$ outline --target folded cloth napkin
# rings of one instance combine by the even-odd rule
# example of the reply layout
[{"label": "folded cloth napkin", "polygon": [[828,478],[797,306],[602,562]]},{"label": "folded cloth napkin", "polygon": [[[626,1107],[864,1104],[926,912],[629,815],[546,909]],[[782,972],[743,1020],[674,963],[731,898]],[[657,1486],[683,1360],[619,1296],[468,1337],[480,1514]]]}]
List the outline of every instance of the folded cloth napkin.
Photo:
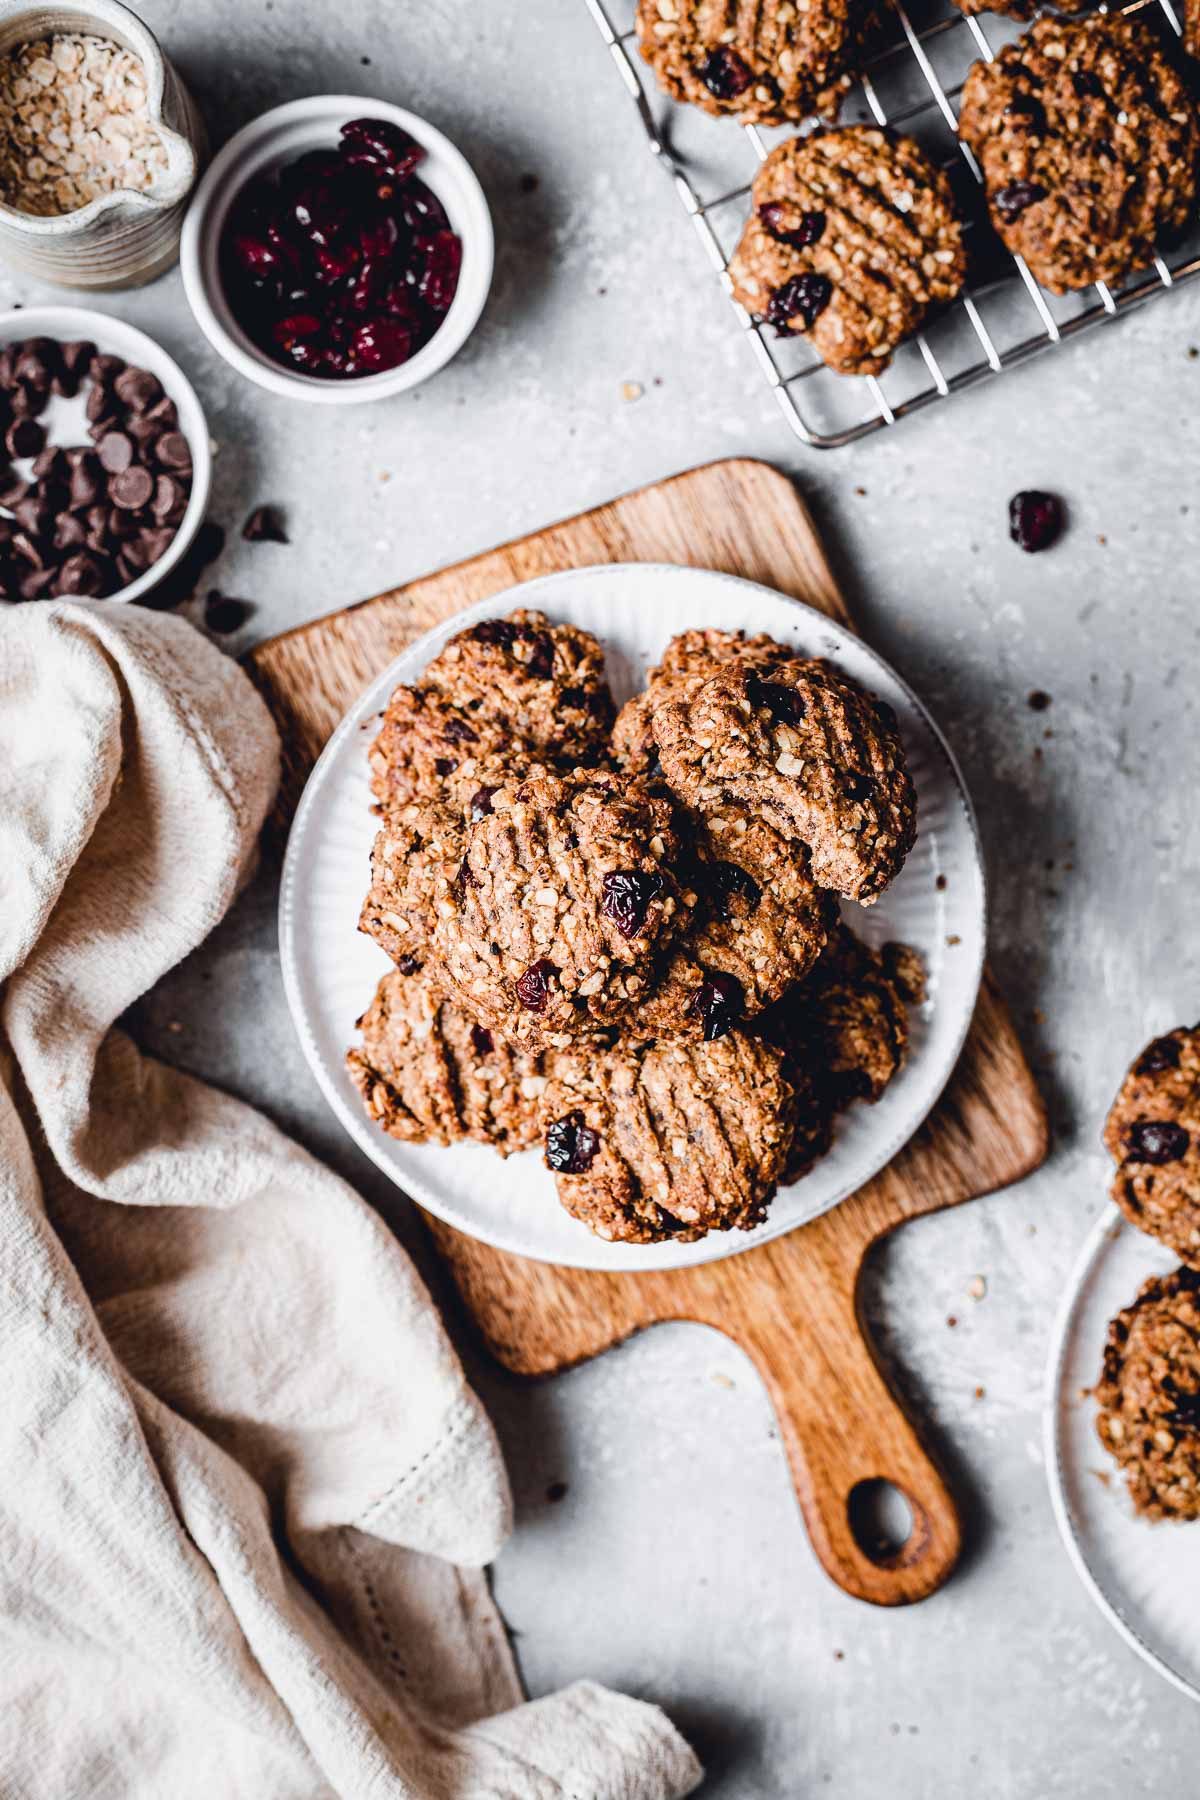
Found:
[{"label": "folded cloth napkin", "polygon": [[509,1493],[496,1441],[415,1270],[376,1215],[348,1188],[247,1106],[139,1053],[113,1021],[217,924],[247,876],[278,773],[278,741],[263,705],[239,669],[182,621],[131,607],[58,601],[0,610],[0,1736],[0,1792],[14,1800],[402,1797],[406,1800],[664,1800],[693,1791],[701,1771],[660,1711],[587,1682],[526,1705],[482,1571],[510,1527]]}]

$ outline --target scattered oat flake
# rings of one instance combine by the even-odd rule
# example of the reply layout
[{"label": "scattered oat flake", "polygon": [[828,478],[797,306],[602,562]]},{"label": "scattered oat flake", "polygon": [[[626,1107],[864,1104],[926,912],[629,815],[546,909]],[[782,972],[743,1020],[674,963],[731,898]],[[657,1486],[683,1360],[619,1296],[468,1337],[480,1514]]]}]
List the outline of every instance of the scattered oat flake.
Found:
[{"label": "scattered oat flake", "polygon": [[982,1385],[975,1387],[974,1396],[977,1399],[983,1399],[985,1396],[985,1389]]},{"label": "scattered oat flake", "polygon": [[956,946],[962,943],[961,937],[957,934],[951,934],[946,937],[946,944],[949,946]]},{"label": "scattered oat flake", "polygon": [[627,402],[635,401],[641,398],[645,390],[640,382],[633,381],[627,381],[622,384],[621,393],[622,399]]},{"label": "scattered oat flake", "polygon": [[975,1275],[968,1284],[967,1293],[973,1300],[980,1301],[986,1296],[987,1292],[986,1278],[982,1275]]},{"label": "scattered oat flake", "polygon": [[713,1383],[728,1390],[732,1390],[736,1387],[733,1379],[723,1372],[719,1371],[714,1371],[711,1377]]}]

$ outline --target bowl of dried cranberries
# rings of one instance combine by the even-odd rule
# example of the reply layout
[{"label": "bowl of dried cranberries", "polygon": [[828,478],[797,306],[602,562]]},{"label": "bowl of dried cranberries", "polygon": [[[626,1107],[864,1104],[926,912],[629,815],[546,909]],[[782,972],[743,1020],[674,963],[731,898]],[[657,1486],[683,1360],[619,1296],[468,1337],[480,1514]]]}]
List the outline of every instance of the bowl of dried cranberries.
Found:
[{"label": "bowl of dried cranberries", "polygon": [[185,221],[181,250],[183,280],[191,308],[209,341],[242,375],[275,392],[322,403],[353,404],[409,390],[444,366],[462,346],[482,313],[493,267],[493,229],[482,189],[467,161],[444,135],[412,113],[382,101],[330,94],[292,102],[263,114],[231,139],[205,173]]}]

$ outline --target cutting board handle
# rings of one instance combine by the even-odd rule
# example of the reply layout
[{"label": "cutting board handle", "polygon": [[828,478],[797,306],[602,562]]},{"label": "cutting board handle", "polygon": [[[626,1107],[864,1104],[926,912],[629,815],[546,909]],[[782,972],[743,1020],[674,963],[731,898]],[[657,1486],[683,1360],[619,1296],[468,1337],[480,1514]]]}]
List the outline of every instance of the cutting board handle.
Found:
[{"label": "cutting board handle", "polygon": [[[849,1594],[876,1605],[901,1605],[925,1599],[949,1578],[960,1555],[962,1535],[957,1509],[945,1481],[872,1353],[869,1329],[857,1305],[857,1269],[837,1268],[839,1246],[827,1241],[830,1255],[819,1306],[813,1309],[811,1282],[803,1294],[788,1294],[786,1265],[771,1289],[772,1305],[749,1308],[731,1334],[753,1360],[773,1402],[797,1495],[815,1551],[828,1574]],[[911,1527],[894,1529],[906,1511],[885,1488],[898,1489],[911,1515]],[[819,1220],[805,1233],[816,1251],[823,1235]]]}]

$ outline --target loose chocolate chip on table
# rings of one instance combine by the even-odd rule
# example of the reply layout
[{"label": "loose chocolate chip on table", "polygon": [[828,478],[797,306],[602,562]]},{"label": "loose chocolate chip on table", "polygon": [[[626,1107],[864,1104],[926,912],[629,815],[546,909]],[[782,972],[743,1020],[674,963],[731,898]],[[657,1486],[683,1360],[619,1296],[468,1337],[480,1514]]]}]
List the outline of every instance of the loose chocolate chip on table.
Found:
[{"label": "loose chocolate chip on table", "polygon": [[1027,553],[1036,553],[1048,548],[1057,540],[1063,528],[1064,514],[1062,503],[1055,495],[1040,490],[1022,490],[1013,496],[1009,503],[1009,536]]},{"label": "loose chocolate chip on table", "polygon": [[8,452],[13,458],[36,457],[45,445],[45,430],[39,421],[31,417],[21,417],[13,420],[6,435],[5,441]]},{"label": "loose chocolate chip on table", "polygon": [[600,1136],[586,1124],[582,1111],[576,1109],[547,1126],[545,1141],[545,1160],[548,1166],[557,1173],[576,1175],[585,1173],[592,1163],[600,1148]]},{"label": "loose chocolate chip on table", "polygon": [[102,467],[111,474],[118,474],[130,468],[134,460],[135,449],[133,441],[125,432],[116,429],[107,432],[99,441],[97,453]]},{"label": "loose chocolate chip on table", "polygon": [[1182,1160],[1189,1147],[1190,1139],[1187,1129],[1172,1121],[1137,1120],[1127,1128],[1126,1138],[1130,1159],[1160,1165]]},{"label": "loose chocolate chip on table", "polygon": [[1052,697],[1043,690],[1032,690],[1027,697],[1027,703],[1031,710],[1039,712],[1047,710],[1052,703]]},{"label": "loose chocolate chip on table", "polygon": [[1181,1052],[1178,1040],[1168,1035],[1152,1041],[1142,1053],[1134,1066],[1134,1074],[1139,1075],[1157,1074],[1179,1066]]},{"label": "loose chocolate chip on table", "polygon": [[224,594],[219,590],[213,589],[208,592],[205,608],[205,626],[216,634],[225,635],[237,631],[245,622],[253,609],[249,602]]},{"label": "loose chocolate chip on table", "polygon": [[285,544],[290,542],[276,509],[268,504],[254,508],[247,518],[242,529],[242,538],[248,541],[267,541]]},{"label": "loose chocolate chip on table", "polygon": [[186,438],[182,433],[175,431],[167,431],[158,439],[155,449],[156,460],[165,468],[183,471],[192,469],[192,454]]},{"label": "loose chocolate chip on table", "polygon": [[154,480],[149,470],[139,465],[135,465],[114,476],[109,485],[110,497],[116,506],[128,510],[136,510],[148,504],[154,492]]}]

